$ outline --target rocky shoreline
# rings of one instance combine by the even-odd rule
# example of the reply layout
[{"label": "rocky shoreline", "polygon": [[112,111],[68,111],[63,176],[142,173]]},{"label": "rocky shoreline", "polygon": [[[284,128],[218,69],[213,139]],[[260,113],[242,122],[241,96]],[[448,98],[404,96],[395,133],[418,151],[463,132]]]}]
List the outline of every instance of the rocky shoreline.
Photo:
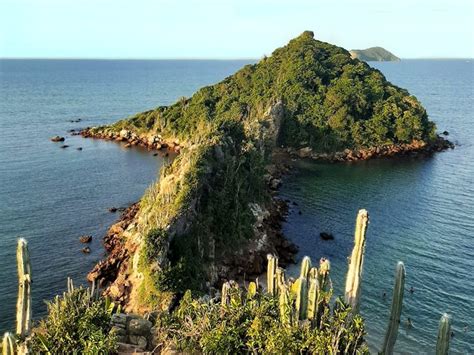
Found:
[{"label": "rocky shoreline", "polygon": [[137,134],[130,130],[123,129],[118,132],[110,129],[92,128],[88,127],[80,131],[80,135],[85,138],[92,138],[117,141],[125,143],[124,147],[129,148],[133,146],[139,146],[150,150],[154,150],[177,153],[183,148],[183,143],[178,140],[180,139],[164,139],[160,134]]},{"label": "rocky shoreline", "polygon": [[410,143],[404,143],[388,145],[383,145],[376,147],[361,149],[346,149],[343,151],[332,153],[323,153],[315,152],[309,147],[305,147],[298,149],[288,148],[284,150],[292,157],[295,158],[310,159],[318,161],[335,162],[355,161],[389,157],[406,157],[429,156],[435,153],[454,148],[454,144],[441,136],[438,136],[433,142],[429,143],[419,140],[415,140]]}]

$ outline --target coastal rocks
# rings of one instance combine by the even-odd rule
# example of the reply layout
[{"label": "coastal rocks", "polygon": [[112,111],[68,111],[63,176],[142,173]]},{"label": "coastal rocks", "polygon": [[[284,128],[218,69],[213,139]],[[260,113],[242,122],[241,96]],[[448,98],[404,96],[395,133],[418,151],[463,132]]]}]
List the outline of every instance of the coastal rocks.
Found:
[{"label": "coastal rocks", "polygon": [[82,243],[90,243],[92,240],[92,236],[88,235],[84,235],[79,238],[79,241]]},{"label": "coastal rocks", "polygon": [[346,149],[342,151],[331,153],[325,153],[313,152],[310,147],[304,147],[297,150],[288,147],[287,151],[292,157],[305,159],[309,158],[315,160],[333,162],[341,162],[350,161],[367,160],[375,158],[407,156],[413,157],[418,156],[427,156],[431,155],[435,152],[439,152],[451,148],[455,147],[451,142],[440,136],[439,136],[432,142],[428,143],[419,140],[415,140],[410,143],[403,143],[388,145],[383,145],[375,147],[360,149]]},{"label": "coastal rocks", "polygon": [[118,314],[113,314],[111,320],[111,330],[115,335],[119,344],[119,354],[121,348],[123,353],[131,351],[136,352],[142,352],[151,348],[153,336],[152,333],[152,323],[148,320],[134,314],[126,314],[122,313]]},{"label": "coastal rocks", "polygon": [[64,149],[69,147],[69,145],[64,145],[60,146],[60,148]]},{"label": "coastal rocks", "polygon": [[443,135],[448,136],[449,134],[449,132],[445,130],[445,131],[442,132]]},{"label": "coastal rocks", "polygon": [[61,142],[65,141],[65,138],[60,136],[55,136],[49,139],[53,142]]},{"label": "coastal rocks", "polygon": [[81,251],[85,254],[89,254],[91,251],[90,247],[84,247]]},{"label": "coastal rocks", "polygon": [[138,134],[130,130],[122,129],[118,132],[114,131],[109,128],[86,128],[79,133],[85,138],[93,138],[111,140],[124,143],[124,148],[129,148],[133,146],[137,146],[145,148],[149,150],[156,150],[160,151],[167,150],[164,154],[173,153],[178,155],[184,146],[178,138],[166,140],[159,134]]}]

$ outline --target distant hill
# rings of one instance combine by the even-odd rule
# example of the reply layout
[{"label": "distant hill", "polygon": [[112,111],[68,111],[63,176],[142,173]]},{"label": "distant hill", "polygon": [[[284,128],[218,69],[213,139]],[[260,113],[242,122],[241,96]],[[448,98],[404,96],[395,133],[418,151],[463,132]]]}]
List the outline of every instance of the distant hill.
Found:
[{"label": "distant hill", "polygon": [[351,50],[350,53],[352,58],[357,58],[363,61],[400,61],[400,59],[392,53],[381,47],[373,47],[362,50]]}]

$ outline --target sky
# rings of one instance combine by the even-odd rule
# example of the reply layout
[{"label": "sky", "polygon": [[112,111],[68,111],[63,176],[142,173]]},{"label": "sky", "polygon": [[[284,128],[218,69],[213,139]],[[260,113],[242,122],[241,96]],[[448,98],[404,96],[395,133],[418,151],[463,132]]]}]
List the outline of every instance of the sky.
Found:
[{"label": "sky", "polygon": [[0,57],[30,58],[142,58],[146,59],[173,58],[260,58],[306,30],[313,30],[315,38],[341,46],[347,49],[359,49],[375,46],[382,46],[402,58],[474,58],[474,0],[226,0],[0,0]]}]

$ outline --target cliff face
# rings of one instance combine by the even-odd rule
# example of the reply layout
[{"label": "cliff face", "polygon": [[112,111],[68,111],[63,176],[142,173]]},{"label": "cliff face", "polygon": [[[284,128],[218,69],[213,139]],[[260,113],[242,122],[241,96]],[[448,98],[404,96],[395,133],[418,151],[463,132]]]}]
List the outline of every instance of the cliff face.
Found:
[{"label": "cliff face", "polygon": [[132,145],[138,144],[157,149],[165,147],[179,153],[170,165],[163,169],[158,182],[149,188],[132,214],[109,232],[110,255],[89,274],[89,279],[101,280],[107,287],[106,292],[123,303],[128,311],[140,312],[169,306],[173,295],[189,289],[207,290],[224,278],[235,278],[258,274],[264,265],[267,253],[277,254],[283,262],[290,262],[296,249],[282,237],[279,229],[285,206],[272,197],[272,190],[278,187],[278,169],[271,165],[271,155],[276,147],[286,147],[290,150],[302,149],[318,156],[346,149],[364,149],[393,144],[400,146],[416,141],[428,145],[435,140],[434,125],[419,102],[405,91],[389,84],[380,72],[357,60],[353,60],[345,49],[314,40],[312,32],[306,32],[255,65],[250,65],[215,85],[201,89],[189,99],[183,98],[173,105],[141,113],[108,127],[87,129],[82,135],[124,141]]}]

